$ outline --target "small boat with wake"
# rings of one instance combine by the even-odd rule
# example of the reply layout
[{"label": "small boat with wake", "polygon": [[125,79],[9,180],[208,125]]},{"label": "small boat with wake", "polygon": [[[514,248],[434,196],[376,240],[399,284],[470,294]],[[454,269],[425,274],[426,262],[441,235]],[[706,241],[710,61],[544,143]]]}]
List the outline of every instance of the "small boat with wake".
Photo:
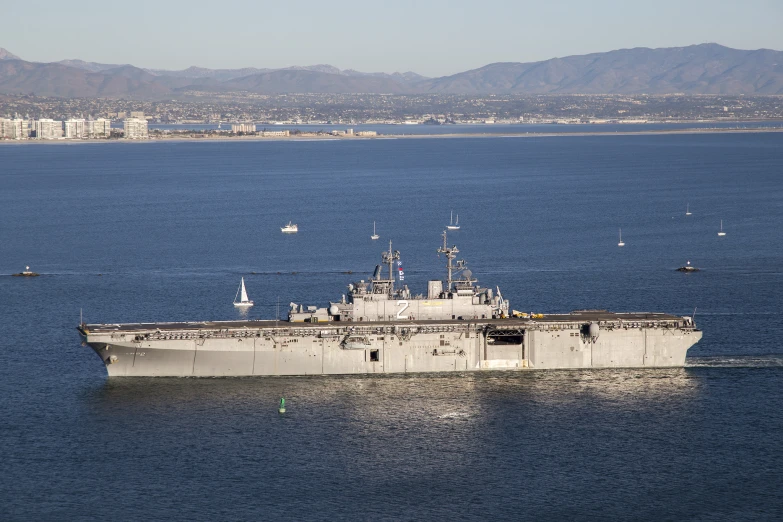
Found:
[{"label": "small boat with wake", "polygon": [[18,277],[36,277],[40,275],[40,274],[31,271],[29,266],[26,266],[24,271],[23,271],[19,273],[12,274],[13,276]]},{"label": "small boat with wake", "polygon": [[699,268],[693,266],[690,261],[687,261],[686,265],[678,268],[675,270],[682,272],[696,272],[700,270]]}]

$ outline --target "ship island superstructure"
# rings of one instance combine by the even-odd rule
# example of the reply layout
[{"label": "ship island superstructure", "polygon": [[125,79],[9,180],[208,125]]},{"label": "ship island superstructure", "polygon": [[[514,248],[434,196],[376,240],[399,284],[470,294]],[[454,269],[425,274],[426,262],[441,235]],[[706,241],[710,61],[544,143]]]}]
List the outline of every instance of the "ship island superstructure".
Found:
[{"label": "ship island superstructure", "polygon": [[615,313],[602,310],[583,310],[553,315],[514,312],[499,290],[480,287],[464,260],[457,260],[458,247],[448,245],[445,231],[438,252],[446,257],[446,281],[429,280],[426,295],[413,295],[406,284],[396,289],[397,277],[401,278],[400,255],[390,244],[369,280],[351,283],[340,300],[323,307],[290,304],[287,320],[114,324],[82,324],[78,329],[85,342],[101,357],[110,376],[218,376],[363,374],[536,369],[629,368],[683,367],[688,349],[702,338],[691,317],[656,313]]}]

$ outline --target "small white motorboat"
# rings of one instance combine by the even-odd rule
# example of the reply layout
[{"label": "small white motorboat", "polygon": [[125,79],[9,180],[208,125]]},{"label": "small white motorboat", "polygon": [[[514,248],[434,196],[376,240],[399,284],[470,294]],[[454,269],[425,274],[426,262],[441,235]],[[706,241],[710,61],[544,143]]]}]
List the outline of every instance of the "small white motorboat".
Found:
[{"label": "small white motorboat", "polygon": [[36,277],[40,275],[30,270],[30,266],[26,266],[24,271],[17,273],[13,274],[13,276],[22,277]]},{"label": "small white motorboat", "polygon": [[290,220],[289,222],[286,226],[282,227],[281,228],[281,232],[286,233],[297,233],[298,231],[298,224],[293,224]]},{"label": "small white motorboat", "polygon": [[675,270],[682,272],[695,272],[701,270],[698,268],[693,266],[690,261],[687,261],[686,265],[678,268]]}]

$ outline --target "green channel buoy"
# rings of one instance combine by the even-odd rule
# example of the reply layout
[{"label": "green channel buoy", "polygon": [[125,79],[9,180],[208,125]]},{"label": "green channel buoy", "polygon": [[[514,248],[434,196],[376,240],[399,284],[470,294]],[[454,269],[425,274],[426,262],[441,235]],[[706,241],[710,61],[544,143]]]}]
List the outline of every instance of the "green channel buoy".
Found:
[{"label": "green channel buoy", "polygon": [[278,410],[279,414],[280,412],[281,414],[286,412],[285,403],[285,399],[283,398],[280,399],[280,404]]}]

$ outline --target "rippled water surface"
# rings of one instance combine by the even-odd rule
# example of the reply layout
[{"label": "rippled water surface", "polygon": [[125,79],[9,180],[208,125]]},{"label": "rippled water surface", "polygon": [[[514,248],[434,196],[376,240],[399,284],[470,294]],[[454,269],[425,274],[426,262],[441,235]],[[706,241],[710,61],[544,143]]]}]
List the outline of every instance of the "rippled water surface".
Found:
[{"label": "rippled water surface", "polygon": [[[783,322],[780,316],[783,291],[783,134],[764,133],[749,135],[718,135],[396,140],[352,142],[180,143],[0,146],[0,412],[0,518],[8,520],[99,519],[584,519],[705,520],[778,519],[783,517]],[[407,282],[416,293],[443,270],[435,251],[451,210],[460,215],[461,231],[450,235],[483,285],[499,286],[514,308],[543,313],[585,308],[693,314],[705,334],[682,369],[239,379],[107,379],[99,357],[80,344],[75,329],[82,308],[87,322],[229,319],[241,317],[231,304],[241,275],[257,305],[247,313],[250,318],[272,318],[291,301],[322,305],[338,298],[349,281],[369,276],[389,238],[402,253]],[[297,236],[282,236],[278,228],[290,220],[300,224]],[[10,277],[28,264],[42,276],[30,279]],[[703,270],[692,275],[673,271],[688,260]],[[287,414],[276,413],[279,397],[287,397]],[[374,219],[382,240],[369,240]],[[627,246],[616,246],[620,226]],[[716,236],[722,218],[727,237]]]}]

